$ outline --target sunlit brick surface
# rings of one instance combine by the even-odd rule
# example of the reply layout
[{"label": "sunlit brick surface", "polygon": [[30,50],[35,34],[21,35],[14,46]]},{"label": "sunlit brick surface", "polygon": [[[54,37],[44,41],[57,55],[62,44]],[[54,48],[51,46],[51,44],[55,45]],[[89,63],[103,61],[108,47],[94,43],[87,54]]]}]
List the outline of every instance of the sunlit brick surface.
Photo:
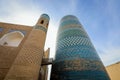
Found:
[{"label": "sunlit brick surface", "polygon": [[[46,14],[42,14],[40,18],[35,26],[28,26],[13,24],[5,23],[1,23],[0,21],[0,43],[1,41],[0,48],[0,80],[38,80],[39,77],[41,80],[40,73],[41,63],[43,58],[44,50],[45,41],[48,27],[49,21],[49,16]],[[8,34],[7,37],[9,37],[9,33],[11,33],[18,32],[19,35],[19,32],[22,36],[23,34],[23,39],[21,40],[19,45],[14,47],[10,45],[9,44],[8,42],[14,43],[16,36],[12,35],[12,39],[7,38],[7,39],[4,44],[4,41],[2,41],[6,39],[6,34]],[[46,75],[42,75],[43,78]],[[47,67],[43,68],[46,70]],[[45,57],[46,55],[48,59],[48,57],[46,54]]]},{"label": "sunlit brick surface", "polygon": [[120,80],[120,62],[118,62],[118,63],[110,65],[106,67],[108,73],[111,79],[112,80]]}]

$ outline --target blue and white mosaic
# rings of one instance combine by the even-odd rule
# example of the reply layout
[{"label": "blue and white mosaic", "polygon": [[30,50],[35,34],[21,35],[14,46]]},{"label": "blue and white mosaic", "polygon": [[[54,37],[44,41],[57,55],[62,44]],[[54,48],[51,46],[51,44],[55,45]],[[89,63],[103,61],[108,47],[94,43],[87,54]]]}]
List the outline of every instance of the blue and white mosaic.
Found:
[{"label": "blue and white mosaic", "polygon": [[87,34],[78,20],[75,16],[69,15],[70,16],[65,16],[61,21],[60,26],[58,31],[57,42],[56,50],[56,54],[52,69],[51,80],[110,80],[102,63],[96,51],[89,38]]}]

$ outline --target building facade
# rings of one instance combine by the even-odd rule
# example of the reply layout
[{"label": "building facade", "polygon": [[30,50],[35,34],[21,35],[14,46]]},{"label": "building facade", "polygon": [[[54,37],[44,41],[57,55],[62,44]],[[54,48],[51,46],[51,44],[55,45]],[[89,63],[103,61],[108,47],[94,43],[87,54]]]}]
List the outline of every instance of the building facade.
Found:
[{"label": "building facade", "polygon": [[112,80],[120,80],[120,62],[117,62],[117,63],[107,66],[106,69],[111,79]]},{"label": "building facade", "polygon": [[56,50],[56,54],[54,62],[53,61],[51,76],[51,80],[110,80],[110,79],[106,71],[104,66],[99,57],[94,47],[91,42],[89,37],[86,32],[83,28],[79,21],[75,16],[69,15],[64,17],[63,17],[60,23],[59,29],[58,30],[57,39]]},{"label": "building facade", "polygon": [[[37,79],[43,80],[45,76],[47,71],[47,67],[42,66],[42,62],[44,58],[48,58],[49,52],[49,48],[45,53],[44,48],[45,42],[48,26],[50,17],[46,14],[42,14],[40,18],[35,26],[28,26],[13,24],[6,23],[0,22],[0,80],[39,80]],[[45,75],[42,75],[43,74]]]}]

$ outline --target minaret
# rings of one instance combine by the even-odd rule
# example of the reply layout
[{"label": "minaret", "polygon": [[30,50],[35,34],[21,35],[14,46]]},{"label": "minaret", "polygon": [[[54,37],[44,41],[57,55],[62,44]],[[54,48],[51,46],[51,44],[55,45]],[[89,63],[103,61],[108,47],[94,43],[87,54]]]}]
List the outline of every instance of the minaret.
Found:
[{"label": "minaret", "polygon": [[41,62],[43,57],[44,49],[45,41],[48,27],[49,21],[49,16],[46,14],[42,14],[36,25],[34,27],[31,32],[22,46],[22,47],[17,56],[10,69],[7,75],[4,80],[38,80],[40,70],[41,66]]},{"label": "minaret", "polygon": [[89,37],[86,32],[83,28],[79,21],[76,17],[72,15],[68,15],[68,16],[63,17],[60,23],[60,25],[58,31],[56,49],[56,54],[55,59],[53,63],[51,75],[51,80],[110,80],[108,75],[103,64],[100,59],[94,47],[91,42]]},{"label": "minaret", "polygon": [[39,29],[44,31],[47,32],[49,21],[50,19],[48,15],[46,14],[42,14],[36,25],[35,24],[35,29]]}]

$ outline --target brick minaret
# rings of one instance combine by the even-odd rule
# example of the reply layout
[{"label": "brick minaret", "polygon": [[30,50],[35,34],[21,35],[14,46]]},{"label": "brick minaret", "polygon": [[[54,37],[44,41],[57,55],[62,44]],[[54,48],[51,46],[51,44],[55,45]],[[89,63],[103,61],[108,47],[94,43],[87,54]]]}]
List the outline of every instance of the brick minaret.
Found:
[{"label": "brick minaret", "polygon": [[39,71],[41,67],[41,63],[43,55],[45,42],[46,36],[47,31],[49,22],[49,16],[45,14],[42,14],[36,25],[35,25],[27,39],[25,41],[15,60],[12,65],[6,76],[4,80],[37,80],[39,75]]}]

